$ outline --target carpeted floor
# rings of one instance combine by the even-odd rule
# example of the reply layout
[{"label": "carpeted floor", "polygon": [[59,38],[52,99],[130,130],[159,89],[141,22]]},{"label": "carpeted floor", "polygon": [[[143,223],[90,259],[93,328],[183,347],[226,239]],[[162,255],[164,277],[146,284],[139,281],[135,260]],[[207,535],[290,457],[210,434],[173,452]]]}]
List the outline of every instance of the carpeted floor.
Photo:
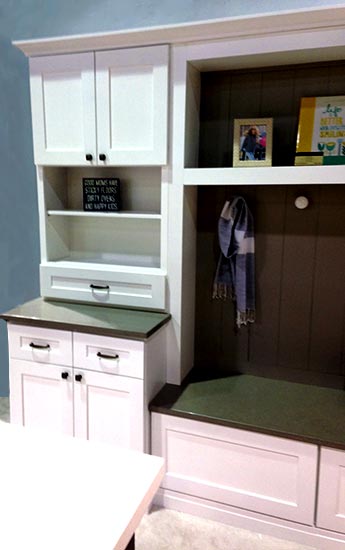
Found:
[{"label": "carpeted floor", "polygon": [[136,532],[136,550],[314,550],[309,547],[263,535],[242,529],[234,528],[217,522],[196,517],[176,511],[157,508],[153,508],[151,512],[145,516]]},{"label": "carpeted floor", "polygon": [[[150,513],[145,516],[136,532],[136,550],[314,550],[308,547],[262,535],[253,532],[235,528],[216,522],[207,520],[171,510],[154,507]],[[9,404],[7,398],[0,397],[0,420],[9,421]]]}]

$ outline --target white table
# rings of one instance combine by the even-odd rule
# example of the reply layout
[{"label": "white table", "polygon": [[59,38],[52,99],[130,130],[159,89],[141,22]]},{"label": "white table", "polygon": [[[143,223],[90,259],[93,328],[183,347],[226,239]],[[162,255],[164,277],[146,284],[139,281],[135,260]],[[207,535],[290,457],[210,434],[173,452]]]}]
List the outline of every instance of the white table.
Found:
[{"label": "white table", "polygon": [[43,432],[34,432],[25,428],[0,422],[0,548],[11,550],[118,550],[134,548],[134,532],[158,488],[164,473],[163,459],[156,457],[103,444],[98,444]]}]

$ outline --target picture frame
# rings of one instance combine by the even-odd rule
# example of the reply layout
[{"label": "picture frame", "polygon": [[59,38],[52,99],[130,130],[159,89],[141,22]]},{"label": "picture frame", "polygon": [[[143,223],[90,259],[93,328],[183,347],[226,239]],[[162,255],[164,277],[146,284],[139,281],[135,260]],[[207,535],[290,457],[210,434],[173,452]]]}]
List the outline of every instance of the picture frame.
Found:
[{"label": "picture frame", "polygon": [[89,178],[82,178],[83,200],[83,210],[89,212],[116,212],[121,210],[120,178],[111,177],[99,178],[91,177]]},{"label": "picture frame", "polygon": [[243,167],[272,166],[272,148],[273,118],[252,118],[250,119],[234,119],[233,161],[233,167]]},{"label": "picture frame", "polygon": [[300,100],[300,106],[297,139],[296,144],[295,165],[334,165],[345,164],[345,96],[322,96],[318,97],[302,97]]}]

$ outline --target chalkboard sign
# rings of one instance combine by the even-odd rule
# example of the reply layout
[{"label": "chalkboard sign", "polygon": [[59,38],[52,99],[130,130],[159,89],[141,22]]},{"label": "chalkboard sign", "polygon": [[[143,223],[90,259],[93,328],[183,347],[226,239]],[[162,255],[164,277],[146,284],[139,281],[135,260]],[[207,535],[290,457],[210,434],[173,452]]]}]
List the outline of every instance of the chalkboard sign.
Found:
[{"label": "chalkboard sign", "polygon": [[121,210],[120,181],[118,178],[83,178],[83,205],[84,211],[97,211],[112,212]]}]

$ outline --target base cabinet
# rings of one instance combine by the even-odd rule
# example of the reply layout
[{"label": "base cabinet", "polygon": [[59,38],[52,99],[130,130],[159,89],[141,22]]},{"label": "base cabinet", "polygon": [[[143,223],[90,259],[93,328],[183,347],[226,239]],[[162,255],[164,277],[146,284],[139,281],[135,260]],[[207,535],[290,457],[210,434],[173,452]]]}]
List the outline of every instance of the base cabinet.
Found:
[{"label": "base cabinet", "polygon": [[[8,324],[10,358],[10,408],[11,422],[34,428],[41,428],[85,439],[109,443],[141,451],[149,451],[150,429],[148,403],[165,382],[165,328],[161,329],[145,342],[80,333]],[[67,353],[61,352],[62,347]]]},{"label": "base cabinet", "polygon": [[317,513],[317,524],[319,527],[343,533],[345,533],[345,452],[338,450],[322,448],[321,453],[319,481]]},{"label": "base cabinet", "polygon": [[317,446],[276,437],[165,415],[154,414],[152,415],[153,453],[166,458],[167,470],[163,483],[163,488],[187,494],[253,511],[310,525],[313,525],[317,464]]},{"label": "base cabinet", "polygon": [[64,368],[56,365],[47,366],[14,359],[11,365],[11,421],[28,427],[41,428],[85,439],[111,443],[131,449],[143,450],[144,445],[143,381],[108,374]]},{"label": "base cabinet", "polygon": [[307,443],[165,414],[152,412],[152,453],[163,457],[166,462],[166,473],[155,501],[158,505],[229,524],[233,526],[292,541],[320,550],[344,550],[345,543],[345,451],[330,449]]}]

